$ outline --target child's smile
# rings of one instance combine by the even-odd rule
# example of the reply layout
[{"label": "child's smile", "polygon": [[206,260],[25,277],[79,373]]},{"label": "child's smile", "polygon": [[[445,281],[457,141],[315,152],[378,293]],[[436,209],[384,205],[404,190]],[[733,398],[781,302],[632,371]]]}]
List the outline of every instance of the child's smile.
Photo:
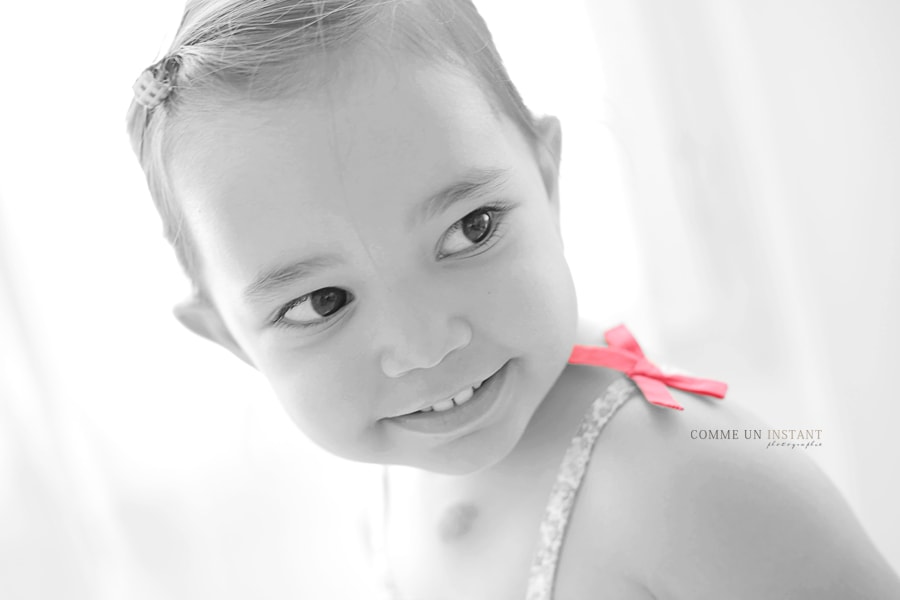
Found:
[{"label": "child's smile", "polygon": [[[357,460],[412,465],[444,472],[468,472],[498,462],[516,445],[529,419],[562,370],[573,342],[576,319],[574,291],[559,237],[556,191],[557,163],[546,146],[532,144],[514,124],[491,105],[471,78],[398,55],[378,59],[369,55],[344,64],[344,74],[324,88],[241,109],[229,107],[190,120],[184,140],[176,145],[172,169],[177,193],[201,259],[203,280],[222,323],[245,355],[266,376],[289,413],[308,436],[333,453]],[[557,143],[555,120],[540,123],[547,146]]]},{"label": "child's smile", "polygon": [[396,427],[431,436],[457,437],[469,432],[490,416],[495,410],[499,410],[503,403],[508,400],[503,393],[507,370],[504,365],[486,377],[450,396],[445,397],[418,410],[383,419],[389,427]]}]

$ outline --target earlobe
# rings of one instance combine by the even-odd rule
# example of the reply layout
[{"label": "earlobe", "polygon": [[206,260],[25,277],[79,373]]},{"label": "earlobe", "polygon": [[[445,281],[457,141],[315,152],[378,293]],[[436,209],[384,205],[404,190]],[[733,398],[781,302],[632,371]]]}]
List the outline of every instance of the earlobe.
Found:
[{"label": "earlobe", "polygon": [[561,126],[558,118],[548,115],[537,118],[535,125],[538,135],[538,152],[539,166],[546,190],[553,204],[558,208],[558,185],[561,149]]},{"label": "earlobe", "polygon": [[173,314],[180,323],[192,332],[221,346],[228,350],[247,364],[253,366],[252,362],[231,334],[218,311],[210,302],[195,294],[186,300],[176,305],[173,310]]}]

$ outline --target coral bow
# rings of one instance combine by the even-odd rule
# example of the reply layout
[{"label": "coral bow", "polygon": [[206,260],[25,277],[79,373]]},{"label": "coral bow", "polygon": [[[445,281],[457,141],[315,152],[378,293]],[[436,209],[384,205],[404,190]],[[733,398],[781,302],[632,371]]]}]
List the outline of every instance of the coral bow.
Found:
[{"label": "coral bow", "polygon": [[622,324],[604,333],[608,347],[596,347],[575,345],[569,359],[569,364],[582,364],[607,367],[624,372],[639,388],[647,400],[653,404],[678,410],[684,409],[672,396],[666,386],[686,391],[719,398],[724,398],[727,388],[726,383],[683,375],[663,373],[660,369],[648,361],[639,345],[628,329]]}]

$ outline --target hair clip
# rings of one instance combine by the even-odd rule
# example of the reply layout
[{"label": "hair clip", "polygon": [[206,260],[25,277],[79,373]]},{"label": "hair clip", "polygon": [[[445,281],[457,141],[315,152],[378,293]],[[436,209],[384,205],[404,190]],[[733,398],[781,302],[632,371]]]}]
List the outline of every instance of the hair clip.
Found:
[{"label": "hair clip", "polygon": [[165,58],[146,69],[142,73],[133,85],[135,101],[149,110],[154,109],[170,95],[174,87],[172,83],[180,64],[180,59],[175,56]]}]

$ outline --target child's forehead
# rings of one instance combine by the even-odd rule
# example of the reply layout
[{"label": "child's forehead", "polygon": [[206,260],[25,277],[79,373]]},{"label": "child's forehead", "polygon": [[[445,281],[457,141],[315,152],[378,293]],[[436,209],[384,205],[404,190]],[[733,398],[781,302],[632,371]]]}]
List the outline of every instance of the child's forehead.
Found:
[{"label": "child's forehead", "polygon": [[313,93],[301,93],[251,105],[235,104],[185,123],[183,141],[173,160],[173,180],[187,220],[200,246],[227,244],[233,248],[251,240],[289,238],[292,225],[318,219],[323,229],[339,225],[341,220],[418,202],[473,170],[507,168],[515,151],[515,140],[524,141],[511,121],[499,117],[472,79],[446,69],[399,62],[374,64],[367,60],[365,77],[338,79]]},{"label": "child's forehead", "polygon": [[395,57],[392,61],[362,60],[345,68],[341,76],[315,90],[289,94],[272,100],[229,103],[185,117],[173,155],[172,168],[176,185],[235,190],[254,184],[255,175],[267,177],[270,188],[286,177],[316,186],[328,179],[339,180],[346,185],[370,176],[393,172],[397,184],[413,180],[415,174],[403,170],[425,173],[479,160],[479,156],[506,144],[509,129],[473,80],[464,74]]}]

